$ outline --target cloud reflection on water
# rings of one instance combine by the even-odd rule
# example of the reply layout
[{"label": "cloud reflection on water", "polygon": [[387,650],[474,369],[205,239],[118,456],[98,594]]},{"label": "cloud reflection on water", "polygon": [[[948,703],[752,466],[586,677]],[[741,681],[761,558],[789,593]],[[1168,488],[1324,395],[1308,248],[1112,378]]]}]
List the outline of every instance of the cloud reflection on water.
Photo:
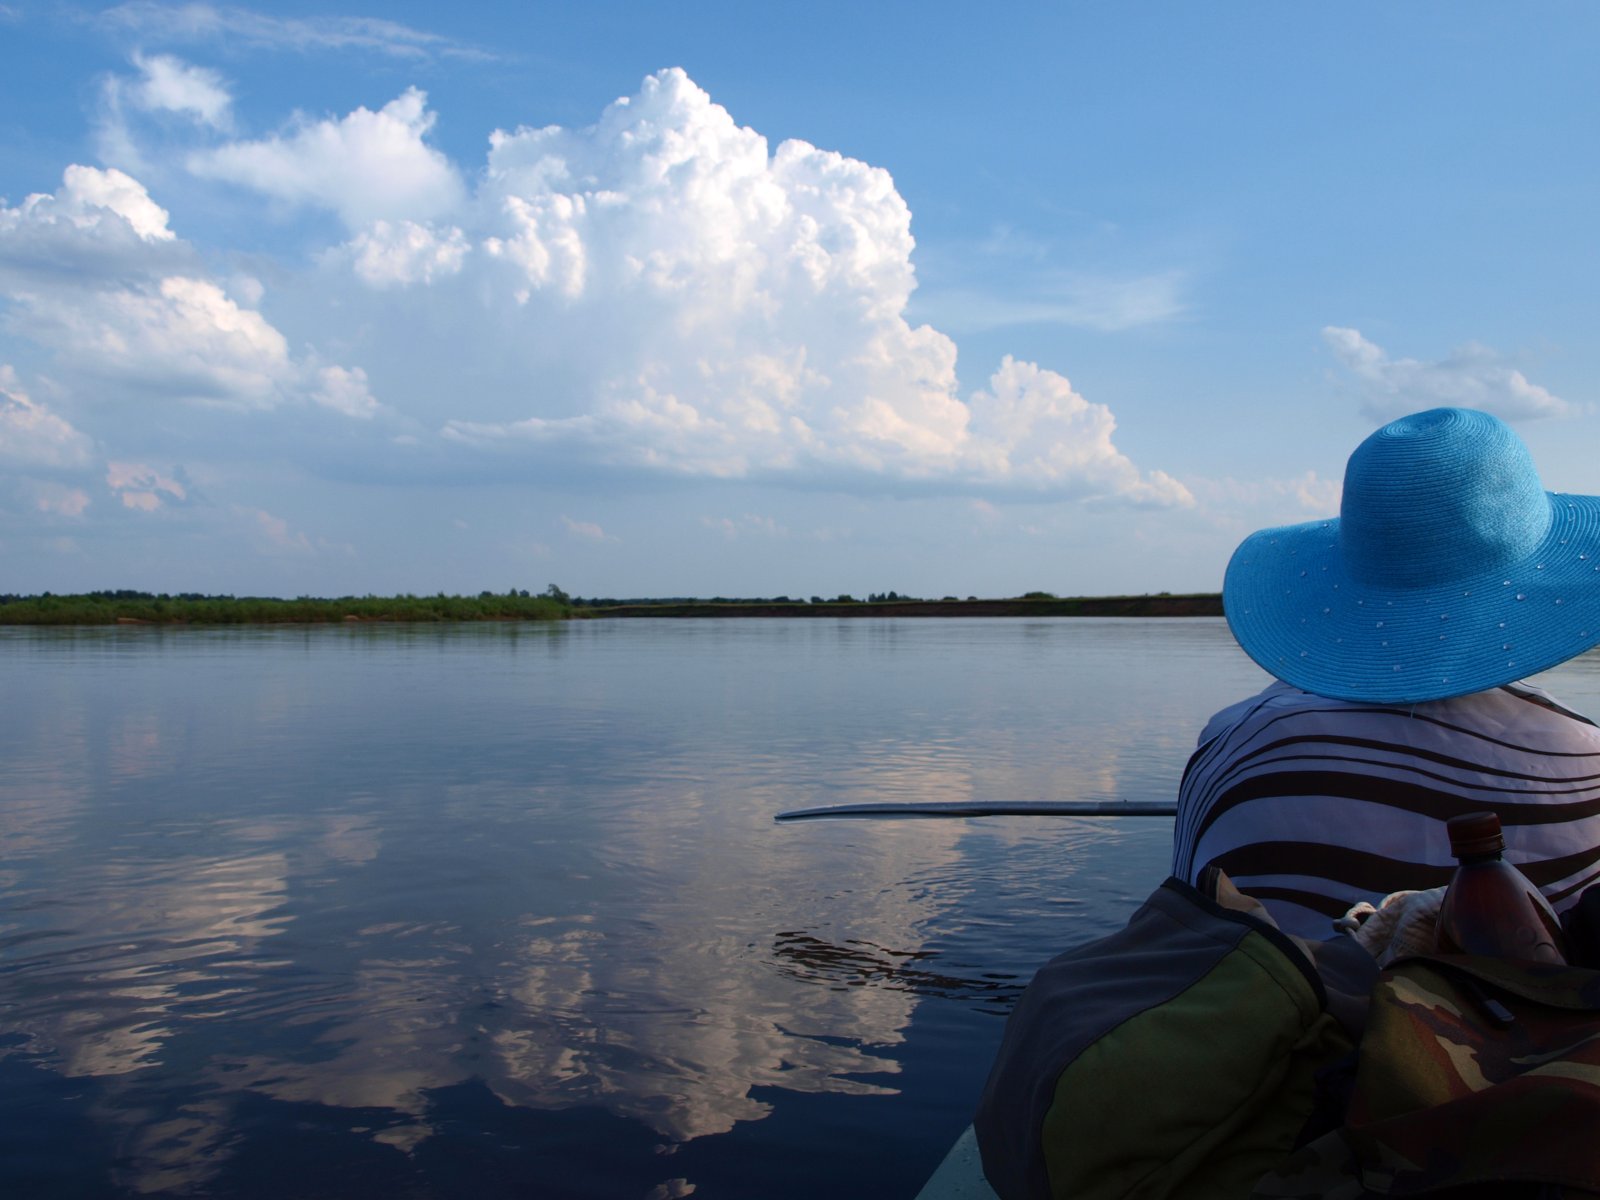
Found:
[{"label": "cloud reflection on water", "polygon": [[[522,912],[503,943],[451,922],[394,922],[338,931],[322,916],[320,937],[339,936],[337,975],[310,989],[282,981],[301,948],[273,944],[315,900],[305,889],[332,861],[347,877],[378,856],[383,820],[370,812],[223,824],[240,849],[267,842],[286,849],[113,867],[71,901],[74,936],[85,944],[67,963],[40,969],[12,1026],[27,1036],[17,1051],[51,1063],[66,1076],[171,1075],[169,1047],[185,1038],[209,1040],[214,1022],[236,1027],[225,1041],[237,1047],[262,1020],[278,1024],[262,1053],[203,1051],[188,1086],[204,1099],[163,1115],[140,1103],[137,1081],[116,1090],[99,1117],[123,1128],[128,1184],[144,1192],[199,1185],[229,1152],[234,1093],[245,1088],[280,1100],[393,1113],[374,1138],[408,1151],[430,1134],[430,1091],[478,1079],[509,1104],[551,1109],[590,1105],[644,1123],[672,1144],[722,1132],[770,1113],[757,1089],[887,1096],[900,1066],[892,1055],[921,992],[950,988],[951,982],[904,972],[898,986],[828,964],[818,936],[786,931],[798,915],[780,901],[785,892],[806,893],[822,868],[794,838],[713,866],[672,828],[681,814],[658,804],[651,820],[631,820],[627,840],[609,837],[608,860],[671,886],[615,892],[616,875],[603,881],[610,899],[588,898],[601,912]],[[896,886],[909,870],[955,862],[959,825],[890,834],[852,864],[848,887],[830,892],[826,921],[853,945],[873,944],[897,963],[921,953],[908,938],[938,903]]]},{"label": "cloud reflection on water", "polygon": [[[255,1097],[340,1110],[374,1144],[413,1155],[449,1123],[439,1096],[471,1082],[516,1109],[604,1111],[650,1128],[668,1149],[769,1117],[785,1093],[861,1098],[897,1094],[914,1014],[931,999],[994,1012],[1020,986],[997,947],[1033,961],[1026,931],[996,932],[963,963],[935,945],[959,905],[991,913],[989,895],[1068,894],[1108,834],[1069,824],[1049,835],[1048,882],[1025,877],[1045,836],[1003,823],[895,822],[776,827],[772,814],[802,804],[871,798],[957,800],[1095,793],[1118,796],[1150,731],[1113,713],[1089,740],[1055,731],[1046,639],[999,663],[984,645],[942,647],[957,660],[929,677],[923,630],[810,628],[708,632],[680,627],[670,632],[575,631],[553,641],[309,638],[158,642],[116,664],[125,686],[109,691],[93,658],[28,660],[53,703],[2,747],[22,766],[0,783],[0,905],[39,900],[5,935],[33,937],[4,1026],[24,1040],[3,1050],[100,1083],[93,1120],[117,1133],[123,1183],[144,1192],[202,1187],[248,1141],[239,1116]],[[682,1195],[694,1184],[679,1171],[660,1185]]]}]

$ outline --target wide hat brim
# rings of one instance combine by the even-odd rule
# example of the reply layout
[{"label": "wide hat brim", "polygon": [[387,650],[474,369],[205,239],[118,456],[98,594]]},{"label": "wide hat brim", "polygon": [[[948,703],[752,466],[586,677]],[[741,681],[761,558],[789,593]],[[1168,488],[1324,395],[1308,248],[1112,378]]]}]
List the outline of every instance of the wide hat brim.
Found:
[{"label": "wide hat brim", "polygon": [[1386,587],[1353,581],[1341,552],[1339,519],[1262,530],[1246,539],[1231,558],[1224,581],[1224,609],[1232,634],[1250,657],[1271,674],[1308,692],[1332,698],[1381,702],[1416,702],[1462,695],[1506,684],[1551,668],[1600,643],[1600,497],[1545,493],[1551,506],[1550,529],[1534,551],[1513,565],[1464,574],[1430,587]]}]

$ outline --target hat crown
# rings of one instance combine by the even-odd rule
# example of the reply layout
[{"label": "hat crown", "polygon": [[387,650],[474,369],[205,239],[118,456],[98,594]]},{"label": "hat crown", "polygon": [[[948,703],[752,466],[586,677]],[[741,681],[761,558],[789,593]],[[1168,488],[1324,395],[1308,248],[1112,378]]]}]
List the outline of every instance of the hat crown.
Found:
[{"label": "hat crown", "polygon": [[1379,587],[1426,587],[1512,565],[1533,554],[1550,529],[1552,510],[1527,447],[1503,421],[1477,410],[1438,408],[1401,418],[1371,434],[1350,457],[1345,474],[1339,528],[1340,550],[1352,579]]}]

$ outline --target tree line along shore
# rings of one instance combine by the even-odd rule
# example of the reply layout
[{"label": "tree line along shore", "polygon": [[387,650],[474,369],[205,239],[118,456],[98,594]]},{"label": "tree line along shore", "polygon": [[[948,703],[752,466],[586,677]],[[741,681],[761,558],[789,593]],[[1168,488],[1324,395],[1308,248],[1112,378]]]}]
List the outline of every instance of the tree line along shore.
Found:
[{"label": "tree line along shore", "polygon": [[870,594],[862,600],[846,594],[829,599],[821,597],[616,599],[572,597],[552,584],[539,594],[516,588],[504,593],[482,592],[476,595],[300,597],[293,599],[188,593],[167,594],[125,590],[72,594],[0,595],[0,625],[210,625],[408,622],[537,621],[618,618],[795,617],[944,617],[1069,616],[1178,617],[1223,615],[1219,594],[1059,597],[1040,591],[1013,598],[916,598],[893,592]]}]

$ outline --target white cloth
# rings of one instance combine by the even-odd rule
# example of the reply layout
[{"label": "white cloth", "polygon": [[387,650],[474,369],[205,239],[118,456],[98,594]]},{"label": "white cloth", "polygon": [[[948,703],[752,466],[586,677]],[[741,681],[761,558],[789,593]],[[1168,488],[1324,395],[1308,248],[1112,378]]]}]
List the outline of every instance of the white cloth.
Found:
[{"label": "white cloth", "polygon": [[1349,932],[1383,967],[1402,957],[1433,952],[1438,918],[1446,887],[1423,890],[1407,890],[1388,894],[1377,906],[1365,900],[1353,906],[1334,926]]}]

